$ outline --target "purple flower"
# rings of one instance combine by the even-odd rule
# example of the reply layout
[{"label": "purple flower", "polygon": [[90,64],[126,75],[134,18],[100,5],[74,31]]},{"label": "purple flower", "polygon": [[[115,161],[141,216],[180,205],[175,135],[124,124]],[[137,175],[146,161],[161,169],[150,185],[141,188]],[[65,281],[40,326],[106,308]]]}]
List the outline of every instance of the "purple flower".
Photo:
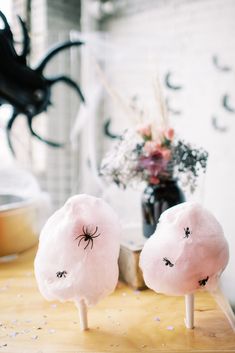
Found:
[{"label": "purple flower", "polygon": [[147,170],[151,177],[152,176],[156,176],[160,174],[161,172],[165,171],[167,167],[168,162],[169,161],[164,159],[162,153],[158,151],[155,152],[155,153],[149,156],[141,156],[138,162],[138,164],[137,169],[140,171],[145,170],[143,169]]}]

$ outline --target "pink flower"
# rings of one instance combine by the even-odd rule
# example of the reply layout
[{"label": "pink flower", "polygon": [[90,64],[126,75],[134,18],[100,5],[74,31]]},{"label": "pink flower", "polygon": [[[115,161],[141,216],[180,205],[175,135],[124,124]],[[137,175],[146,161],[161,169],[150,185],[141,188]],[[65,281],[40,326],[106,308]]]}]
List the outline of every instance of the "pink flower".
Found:
[{"label": "pink flower", "polygon": [[159,184],[160,180],[155,176],[150,176],[149,181],[150,183],[155,185]]},{"label": "pink flower", "polygon": [[166,169],[168,161],[164,159],[162,153],[158,151],[156,151],[156,152],[149,156],[141,156],[138,162],[138,170],[146,170],[150,176],[158,177],[157,176],[158,174],[164,172]]},{"label": "pink flower", "polygon": [[151,128],[150,124],[144,123],[146,124],[141,124],[137,126],[137,131],[140,135],[144,137],[149,137],[150,139],[151,135]]},{"label": "pink flower", "polygon": [[171,151],[169,149],[165,148],[161,148],[160,151],[163,157],[163,159],[167,160],[168,162],[171,158]]},{"label": "pink flower", "polygon": [[150,155],[156,152],[159,148],[159,144],[155,141],[146,141],[145,145],[144,146],[144,150],[148,156],[149,155]]},{"label": "pink flower", "polygon": [[172,128],[168,128],[168,129],[164,131],[164,134],[165,138],[166,138],[171,141],[173,140],[174,136],[174,129]]}]

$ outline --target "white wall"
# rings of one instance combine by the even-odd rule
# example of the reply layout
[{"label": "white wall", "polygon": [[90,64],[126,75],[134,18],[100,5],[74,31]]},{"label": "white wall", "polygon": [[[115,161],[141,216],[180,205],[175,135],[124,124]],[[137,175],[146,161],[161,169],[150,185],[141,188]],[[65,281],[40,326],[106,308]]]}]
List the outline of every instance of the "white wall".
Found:
[{"label": "white wall", "polygon": [[[228,277],[233,290],[230,295],[235,299],[235,235],[234,211],[235,205],[235,137],[234,133],[235,125],[235,114],[223,108],[221,101],[223,94],[229,94],[231,106],[235,107],[235,0],[197,0],[192,1],[176,0],[149,1],[149,8],[146,4],[144,11],[135,11],[105,20],[101,29],[109,32],[113,44],[119,47],[120,59],[115,51],[107,53],[106,64],[107,70],[112,78],[112,83],[123,96],[128,99],[135,94],[139,94],[147,110],[153,106],[152,81],[158,71],[164,90],[164,95],[170,99],[172,107],[181,111],[181,115],[170,114],[171,123],[182,137],[205,147],[209,151],[210,156],[204,198],[205,205],[218,217],[224,228],[226,236],[230,243],[231,258],[230,264],[224,277]],[[113,120],[113,129],[118,132],[131,123],[130,118],[114,108],[112,102],[106,102],[107,115],[111,116]],[[167,71],[173,72],[172,82],[181,84],[184,88],[179,91],[173,91],[166,88],[164,84],[164,77]],[[212,59],[216,54],[220,65],[230,66],[230,71],[221,71],[213,64]],[[212,125],[212,116],[217,116],[217,126],[228,128],[226,132],[221,132]]]}]

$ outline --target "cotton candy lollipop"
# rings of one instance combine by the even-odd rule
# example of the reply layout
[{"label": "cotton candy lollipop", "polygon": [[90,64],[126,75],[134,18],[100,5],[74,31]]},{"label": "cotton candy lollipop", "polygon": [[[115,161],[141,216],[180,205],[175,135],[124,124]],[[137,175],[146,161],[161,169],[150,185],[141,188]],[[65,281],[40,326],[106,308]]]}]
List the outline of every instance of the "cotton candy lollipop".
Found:
[{"label": "cotton candy lollipop", "polygon": [[118,219],[115,213],[107,203],[101,199],[90,196],[84,194],[71,197],[62,208],[57,211],[49,218],[40,235],[38,251],[35,260],[35,274],[39,289],[41,293],[47,300],[74,301],[79,308],[81,328],[84,330],[88,328],[87,321],[87,305],[92,305],[96,303],[114,290],[118,280],[118,259],[120,244],[120,227]]},{"label": "cotton candy lollipop", "polygon": [[140,265],[142,269],[146,285],[155,291],[170,295],[185,295],[186,303],[186,325],[189,329],[193,327],[193,307],[194,299],[193,294],[197,289],[205,288],[215,293],[231,324],[235,328],[234,316],[229,305],[218,289],[218,281],[221,274],[228,262],[229,256],[228,244],[224,237],[222,227],[213,215],[207,210],[197,203],[185,202],[166,210],[161,216],[156,230],[152,237],[146,242],[141,254],[140,261]]}]

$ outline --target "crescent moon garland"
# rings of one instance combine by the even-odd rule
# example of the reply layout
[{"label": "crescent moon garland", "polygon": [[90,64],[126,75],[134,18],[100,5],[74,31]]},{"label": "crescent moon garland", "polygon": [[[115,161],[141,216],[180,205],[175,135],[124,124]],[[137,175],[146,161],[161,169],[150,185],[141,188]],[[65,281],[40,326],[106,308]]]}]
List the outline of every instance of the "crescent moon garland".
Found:
[{"label": "crescent moon garland", "polygon": [[121,135],[120,135],[113,133],[110,131],[111,120],[109,117],[109,120],[108,118],[104,124],[103,131],[104,129],[104,134],[108,137],[112,139],[117,139],[121,140]]},{"label": "crescent moon garland", "polygon": [[214,55],[212,58],[213,63],[216,68],[220,71],[224,72],[228,72],[232,70],[232,68],[228,66],[224,65],[223,65],[220,63],[217,55]]},{"label": "crescent moon garland", "polygon": [[212,125],[214,128],[216,130],[222,133],[224,133],[228,131],[228,127],[226,126],[219,126],[217,117],[215,116],[213,116],[212,119]]},{"label": "crescent moon garland", "polygon": [[230,104],[229,100],[229,96],[230,95],[226,94],[222,97],[222,104],[223,106],[227,111],[231,113],[235,113],[235,108],[233,108]]},{"label": "crescent moon garland", "polygon": [[182,86],[178,84],[178,85],[171,82],[172,73],[171,72],[167,72],[165,76],[165,83],[168,88],[172,90],[181,90],[183,87]]}]

